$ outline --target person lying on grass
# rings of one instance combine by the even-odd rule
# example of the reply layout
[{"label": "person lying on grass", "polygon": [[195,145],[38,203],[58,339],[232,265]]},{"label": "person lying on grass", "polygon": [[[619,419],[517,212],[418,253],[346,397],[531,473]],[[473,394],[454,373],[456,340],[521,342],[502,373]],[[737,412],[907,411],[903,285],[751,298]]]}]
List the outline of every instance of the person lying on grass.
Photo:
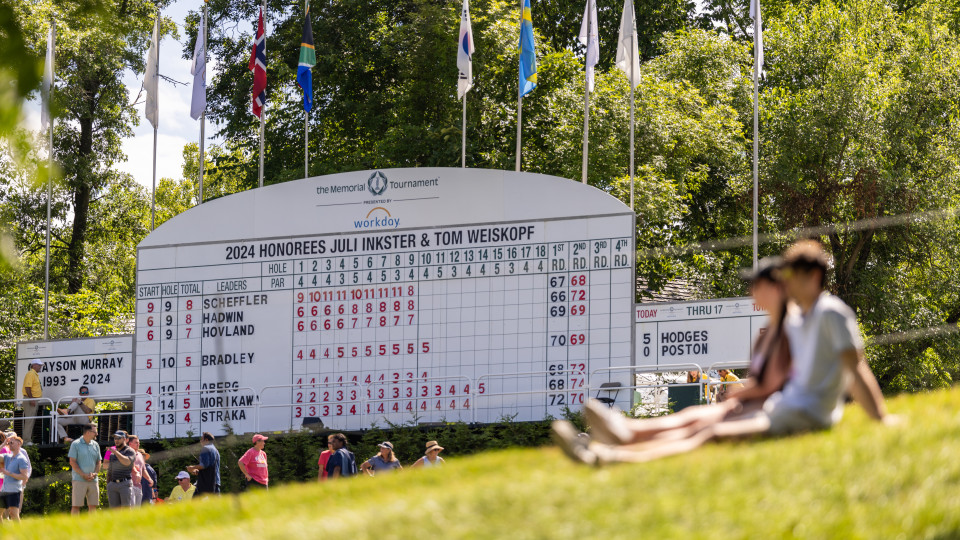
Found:
[{"label": "person lying on grass", "polygon": [[[786,338],[792,360],[791,374],[781,389],[760,400],[762,406],[757,409],[755,399],[743,400],[750,387],[736,394],[707,413],[680,413],[659,419],[631,420],[592,401],[586,405],[585,414],[594,440],[588,442],[579,437],[570,423],[554,422],[553,435],[566,454],[575,460],[590,464],[614,462],[641,462],[689,451],[714,438],[767,434],[779,435],[828,428],[841,419],[846,391],[876,420],[892,423],[897,419],[887,415],[882,395],[874,377],[864,359],[863,346],[853,311],[839,299],[824,291],[829,259],[819,244],[812,241],[801,241],[789,248],[780,267],[773,269],[773,276],[782,282],[786,294],[792,301],[782,321],[782,333]],[[778,355],[763,347],[763,337],[755,350],[764,352],[768,359]],[[773,323],[775,310],[758,300],[758,304],[767,309]],[[756,299],[757,283],[752,288]]]},{"label": "person lying on grass", "polygon": [[707,427],[721,422],[741,419],[759,412],[767,398],[783,388],[791,365],[788,341],[783,328],[783,319],[786,312],[787,300],[785,288],[775,274],[781,263],[780,258],[767,258],[760,261],[756,270],[745,273],[744,278],[750,280],[750,291],[755,303],[769,314],[768,326],[760,334],[753,348],[755,352],[750,364],[750,384],[738,392],[732,391],[724,402],[685,408],[677,413],[661,417],[639,420],[627,419],[620,411],[608,407],[596,400],[589,400],[584,410],[593,443],[590,447],[569,422],[560,421],[553,424],[554,437],[565,451],[577,460],[589,463],[597,462],[599,452],[606,457],[616,449],[632,450],[641,448],[633,445],[649,443],[647,447],[660,446],[692,449],[705,441],[697,436]]}]

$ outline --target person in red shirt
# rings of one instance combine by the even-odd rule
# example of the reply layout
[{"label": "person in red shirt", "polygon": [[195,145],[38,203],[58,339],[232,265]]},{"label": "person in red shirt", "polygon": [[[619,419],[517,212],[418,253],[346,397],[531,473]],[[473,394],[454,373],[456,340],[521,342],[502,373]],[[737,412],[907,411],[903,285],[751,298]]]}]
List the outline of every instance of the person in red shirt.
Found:
[{"label": "person in red shirt", "polygon": [[327,479],[327,475],[326,466],[333,452],[330,448],[333,444],[328,437],[327,444],[327,450],[322,451],[319,458],[318,463],[319,468],[318,475],[318,481],[323,481]]},{"label": "person in red shirt", "polygon": [[239,468],[243,473],[247,482],[246,487],[251,487],[268,488],[268,470],[267,457],[264,451],[265,442],[269,438],[259,433],[252,436],[253,447],[248,450],[238,461]]}]

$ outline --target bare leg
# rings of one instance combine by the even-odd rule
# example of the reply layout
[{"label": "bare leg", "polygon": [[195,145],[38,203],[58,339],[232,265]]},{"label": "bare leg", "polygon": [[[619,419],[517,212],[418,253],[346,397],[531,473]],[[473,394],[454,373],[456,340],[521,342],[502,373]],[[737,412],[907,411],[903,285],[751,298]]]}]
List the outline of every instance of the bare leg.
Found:
[{"label": "bare leg", "polygon": [[689,407],[677,413],[649,419],[628,419],[618,410],[610,408],[595,400],[590,399],[583,410],[590,429],[591,436],[599,442],[610,444],[630,444],[652,439],[667,431],[719,422],[732,411],[734,406],[730,402],[723,404],[715,404]]},{"label": "bare leg", "polygon": [[601,463],[626,462],[645,462],[669,456],[692,451],[711,439],[739,437],[765,433],[769,430],[770,424],[768,417],[762,414],[750,414],[710,425],[691,433],[687,437],[663,441],[651,441],[635,445],[626,445],[617,447],[598,443],[592,443],[587,447]]}]

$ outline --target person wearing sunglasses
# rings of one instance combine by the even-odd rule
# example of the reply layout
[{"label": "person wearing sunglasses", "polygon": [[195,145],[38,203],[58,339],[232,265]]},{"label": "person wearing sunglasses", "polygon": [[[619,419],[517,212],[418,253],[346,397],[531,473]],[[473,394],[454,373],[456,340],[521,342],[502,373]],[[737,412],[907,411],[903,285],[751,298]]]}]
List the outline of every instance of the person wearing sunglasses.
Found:
[{"label": "person wearing sunglasses", "polygon": [[86,425],[94,422],[94,418],[93,414],[96,406],[95,400],[89,396],[89,388],[86,386],[81,386],[79,390],[79,396],[72,399],[71,403],[68,407],[57,409],[60,416],[57,421],[57,432],[60,439],[66,444],[70,444],[74,440],[67,436],[66,425]]}]

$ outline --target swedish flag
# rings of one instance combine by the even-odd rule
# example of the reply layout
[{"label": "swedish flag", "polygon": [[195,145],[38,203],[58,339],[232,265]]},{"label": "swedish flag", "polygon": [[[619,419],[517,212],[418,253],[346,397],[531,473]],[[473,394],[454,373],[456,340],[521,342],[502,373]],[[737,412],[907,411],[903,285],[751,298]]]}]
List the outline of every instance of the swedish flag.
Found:
[{"label": "swedish flag", "polygon": [[519,75],[520,95],[524,96],[536,87],[537,83],[537,74],[535,44],[533,30],[530,0],[524,0],[520,29],[520,34],[519,47],[520,51],[519,68]]},{"label": "swedish flag", "polygon": [[303,25],[302,41],[301,46],[296,78],[298,84],[304,93],[304,111],[311,112],[313,100],[312,81],[312,67],[316,64],[316,60],[312,27],[309,16],[309,8],[307,8]]}]

